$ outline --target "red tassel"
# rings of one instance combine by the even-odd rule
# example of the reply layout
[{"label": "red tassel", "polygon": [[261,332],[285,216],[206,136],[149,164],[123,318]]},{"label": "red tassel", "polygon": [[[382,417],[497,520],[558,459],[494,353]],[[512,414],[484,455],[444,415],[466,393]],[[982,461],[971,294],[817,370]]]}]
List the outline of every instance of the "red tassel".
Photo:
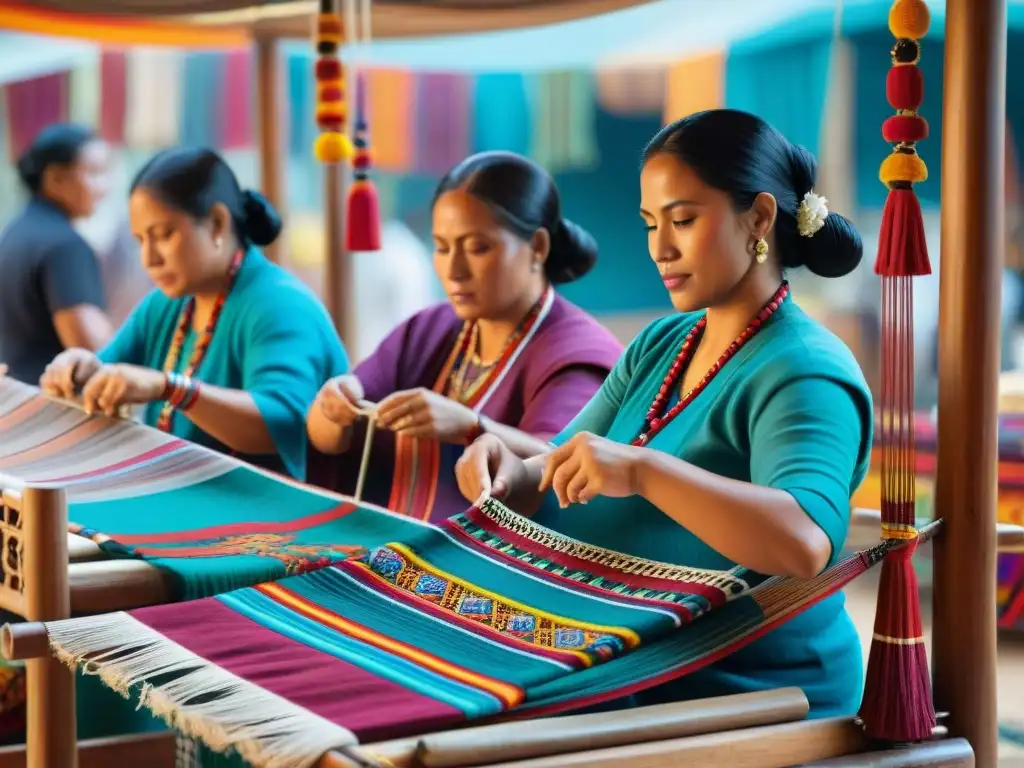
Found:
[{"label": "red tassel", "polygon": [[379,251],[381,247],[381,234],[378,193],[371,181],[365,180],[354,183],[347,200],[346,222],[346,249],[355,252]]},{"label": "red tassel", "polygon": [[891,277],[927,275],[931,273],[921,206],[912,188],[897,188],[890,190],[884,207],[878,245],[878,251],[875,267],[875,274]]},{"label": "red tassel", "polygon": [[882,563],[874,635],[868,660],[865,690],[859,715],[870,738],[892,742],[924,741],[930,738],[936,722],[918,595],[918,582],[912,563],[913,543],[892,553]]}]

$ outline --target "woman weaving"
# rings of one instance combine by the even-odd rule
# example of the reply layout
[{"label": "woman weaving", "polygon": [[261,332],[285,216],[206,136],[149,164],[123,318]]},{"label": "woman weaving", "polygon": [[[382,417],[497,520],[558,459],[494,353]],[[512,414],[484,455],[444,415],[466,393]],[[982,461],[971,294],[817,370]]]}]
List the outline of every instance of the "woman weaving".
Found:
[{"label": "woman weaving", "polygon": [[360,400],[377,403],[364,498],[419,519],[440,519],[462,511],[465,506],[454,479],[454,462],[462,448],[481,432],[494,433],[519,456],[535,455],[597,391],[621,351],[621,345],[591,317],[555,294],[551,284],[568,282],[584,275],[596,261],[596,245],[584,231],[562,218],[557,188],[544,169],[512,153],[494,152],[472,156],[451,170],[440,182],[433,201],[434,265],[451,301],[423,310],[397,327],[355,371],[325,384],[307,418],[312,445],[327,454],[342,454],[332,483],[348,494],[355,490],[365,436],[356,432]]},{"label": "woman weaving", "polygon": [[124,404],[145,404],[143,419],[149,425],[277,471],[304,479],[306,463],[305,414],[322,382],[347,370],[347,357],[323,307],[303,284],[266,258],[255,247],[273,243],[282,225],[271,205],[255,192],[241,190],[232,170],[213,150],[180,148],[158,154],[143,167],[131,186],[130,215],[133,232],[140,244],[143,263],[158,288],[145,297],[109,344],[96,355],[82,349],[65,350],[48,366],[40,382],[45,392],[71,398],[80,390],[85,409],[113,414]]},{"label": "woman weaving", "polygon": [[[727,569],[738,564],[762,573],[811,577],[839,556],[847,533],[850,495],[866,474],[872,437],[872,399],[853,356],[838,339],[803,313],[790,296],[783,270],[803,266],[826,278],[847,274],[857,266],[863,249],[855,229],[812,192],[817,168],[812,156],[753,115],[728,109],[694,114],[661,130],[644,151],[640,206],[651,255],[679,314],[653,322],[633,341],[599,392],[544,453],[525,460],[495,435],[482,435],[464,454],[457,468],[459,486],[470,501],[484,494],[507,498],[512,507],[571,537],[634,555],[698,568]],[[702,671],[634,696],[642,704],[791,686],[803,687],[815,717],[855,713],[863,684],[860,643],[839,592],[758,641]]]}]

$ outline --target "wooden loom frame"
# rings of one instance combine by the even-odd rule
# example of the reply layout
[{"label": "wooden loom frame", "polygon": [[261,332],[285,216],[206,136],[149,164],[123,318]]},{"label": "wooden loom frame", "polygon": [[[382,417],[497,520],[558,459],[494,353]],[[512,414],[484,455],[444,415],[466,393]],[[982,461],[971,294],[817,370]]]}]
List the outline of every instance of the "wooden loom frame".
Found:
[{"label": "wooden loom frame", "polygon": [[[876,766],[997,766],[995,574],[996,542],[996,461],[999,280],[1001,271],[1006,35],[1006,0],[947,0],[942,189],[942,264],[940,290],[940,434],[955,434],[959,441],[939,442],[934,506],[945,527],[935,543],[933,655],[935,703],[948,714],[948,739],[874,754],[869,761]],[[661,766],[699,761],[709,768],[864,765],[870,746],[852,718],[800,722],[807,709],[802,693],[787,690],[601,715],[554,718],[524,726],[509,724],[441,733],[358,748],[368,756],[383,756],[397,765],[473,765],[486,758],[489,765],[546,766]],[[152,566],[124,562],[132,587],[122,602],[126,587],[102,587],[88,577],[88,562],[72,562],[66,574],[52,565],[68,559],[67,507],[61,490],[25,489],[22,494],[4,493],[3,561],[17,563],[17,583],[0,586],[0,605],[35,621],[56,620],[74,612],[134,608],[165,588]],[[173,739],[163,734],[75,743],[73,673],[48,655],[48,645],[24,625],[13,625],[4,634],[5,656],[29,659],[28,748],[0,750],[0,767],[65,768],[121,762],[159,767],[173,764]],[[264,167],[264,185],[273,201],[281,201],[273,187],[276,150],[266,137],[274,131],[274,99],[264,91],[261,100],[261,158],[275,161]],[[277,55],[273,40],[258,40],[260,87],[274,84],[263,79]],[[319,762],[325,768],[356,765],[351,755],[328,753]],[[1004,525],[999,539],[1019,541],[1024,535],[1020,530]],[[501,741],[505,752],[486,754],[483,738]],[[340,174],[328,173],[328,191],[340,184]],[[858,753],[854,763],[841,757]]]}]

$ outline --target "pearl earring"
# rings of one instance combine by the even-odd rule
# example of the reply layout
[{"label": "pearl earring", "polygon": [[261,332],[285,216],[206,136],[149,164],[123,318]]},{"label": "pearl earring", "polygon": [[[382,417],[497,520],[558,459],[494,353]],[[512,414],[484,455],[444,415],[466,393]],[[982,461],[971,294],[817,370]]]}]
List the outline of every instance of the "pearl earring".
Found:
[{"label": "pearl earring", "polygon": [[755,259],[758,264],[762,264],[766,262],[768,257],[769,247],[766,240],[762,237],[757,240],[754,247]]},{"label": "pearl earring", "polygon": [[214,242],[215,247],[219,252],[222,248],[223,244],[223,239],[219,237],[218,237],[213,240],[215,241]]}]

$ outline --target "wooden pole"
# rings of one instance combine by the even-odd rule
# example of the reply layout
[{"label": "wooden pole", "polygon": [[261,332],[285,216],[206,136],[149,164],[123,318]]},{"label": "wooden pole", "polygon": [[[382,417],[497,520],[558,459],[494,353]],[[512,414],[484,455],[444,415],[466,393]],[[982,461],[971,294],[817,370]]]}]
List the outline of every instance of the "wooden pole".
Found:
[{"label": "wooden pole", "polygon": [[[67,519],[66,497],[62,490],[26,488],[23,492],[21,509],[24,535],[24,559],[22,563],[26,619],[35,623],[70,618],[70,595],[68,586]],[[74,672],[53,656],[48,655],[26,661],[26,747],[28,768],[77,768],[77,750]]]},{"label": "wooden pole", "polygon": [[324,303],[333,320],[339,336],[348,350],[354,350],[355,340],[352,336],[353,326],[353,273],[350,255],[345,247],[345,198],[349,168],[342,164],[324,164],[324,171]]},{"label": "wooden pole", "polygon": [[949,732],[969,739],[980,768],[997,766],[996,627],[997,389],[1000,348],[1000,310],[1004,231],[1004,133],[1007,25],[1005,0],[946,0],[941,211],[938,444],[935,497],[936,515],[946,522],[935,544],[933,664],[936,709],[949,711]]},{"label": "wooden pole", "polygon": [[[261,37],[256,40],[256,81],[258,112],[259,152],[262,193],[277,209],[281,216],[285,217],[286,189],[284,170],[284,158],[288,156],[284,149],[284,124],[286,116],[282,108],[285,103],[279,41],[274,37]],[[283,235],[278,241],[264,249],[267,257],[280,264],[286,256]]]}]

